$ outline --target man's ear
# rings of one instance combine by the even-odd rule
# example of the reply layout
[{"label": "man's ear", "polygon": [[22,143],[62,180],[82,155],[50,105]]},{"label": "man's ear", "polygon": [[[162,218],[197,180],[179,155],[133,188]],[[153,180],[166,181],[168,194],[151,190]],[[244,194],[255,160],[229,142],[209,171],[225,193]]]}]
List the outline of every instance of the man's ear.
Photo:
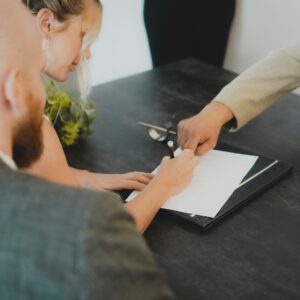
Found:
[{"label": "man's ear", "polygon": [[39,28],[41,33],[43,37],[47,39],[54,28],[55,16],[53,12],[47,8],[43,8],[42,10],[41,8],[37,14],[36,19],[38,24],[38,28]]},{"label": "man's ear", "polygon": [[19,106],[19,98],[20,92],[19,88],[20,78],[20,72],[16,70],[12,70],[7,73],[7,74],[4,80],[2,94],[3,92],[3,105],[7,108],[13,111]]}]

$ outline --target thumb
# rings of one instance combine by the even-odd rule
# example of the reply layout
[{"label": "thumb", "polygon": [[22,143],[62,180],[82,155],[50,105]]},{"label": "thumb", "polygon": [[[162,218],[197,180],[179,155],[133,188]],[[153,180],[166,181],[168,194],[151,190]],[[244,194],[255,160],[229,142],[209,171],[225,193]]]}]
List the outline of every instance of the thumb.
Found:
[{"label": "thumb", "polygon": [[212,142],[206,141],[205,143],[198,145],[198,146],[195,152],[196,155],[201,156],[207,153],[207,152],[213,148],[214,148],[214,144],[210,143]]},{"label": "thumb", "polygon": [[198,139],[196,138],[192,138],[190,139],[184,144],[183,149],[190,149],[194,152],[196,151],[198,144]]}]

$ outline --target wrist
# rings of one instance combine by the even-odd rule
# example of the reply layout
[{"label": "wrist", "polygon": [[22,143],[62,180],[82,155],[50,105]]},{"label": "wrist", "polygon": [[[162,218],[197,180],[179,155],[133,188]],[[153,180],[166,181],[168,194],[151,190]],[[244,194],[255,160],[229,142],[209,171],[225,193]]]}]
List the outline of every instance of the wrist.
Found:
[{"label": "wrist", "polygon": [[221,127],[228,122],[234,118],[233,112],[229,109],[230,108],[221,102],[218,102],[218,100],[215,100],[208,104],[205,108],[205,110],[207,110],[213,114],[215,120],[218,121]]},{"label": "wrist", "polygon": [[91,173],[89,171],[85,170],[74,169],[75,176],[80,186],[84,188],[89,188],[89,177]]},{"label": "wrist", "polygon": [[158,173],[152,180],[148,185],[149,186],[145,187],[152,191],[157,191],[157,192],[160,196],[160,201],[162,206],[172,195],[172,187],[169,181],[164,179],[165,178]]}]

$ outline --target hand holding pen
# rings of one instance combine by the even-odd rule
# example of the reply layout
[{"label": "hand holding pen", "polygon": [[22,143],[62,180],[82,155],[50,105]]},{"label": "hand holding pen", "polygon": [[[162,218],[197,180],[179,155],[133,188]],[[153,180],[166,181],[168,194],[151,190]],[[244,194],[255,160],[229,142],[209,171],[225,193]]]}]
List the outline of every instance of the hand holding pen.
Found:
[{"label": "hand holding pen", "polygon": [[193,175],[193,169],[197,166],[199,162],[199,158],[193,155],[193,150],[187,149],[182,151],[179,155],[174,158],[172,158],[165,156],[162,161],[158,170],[158,172],[153,180],[161,180],[164,182],[164,186],[170,190],[170,196],[178,193],[182,191],[187,185],[190,181]]}]

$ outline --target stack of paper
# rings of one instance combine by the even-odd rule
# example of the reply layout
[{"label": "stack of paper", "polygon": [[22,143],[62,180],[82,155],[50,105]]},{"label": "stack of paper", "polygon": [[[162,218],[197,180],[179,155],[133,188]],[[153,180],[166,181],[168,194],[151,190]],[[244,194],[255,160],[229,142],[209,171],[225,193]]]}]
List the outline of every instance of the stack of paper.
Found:
[{"label": "stack of paper", "polygon": [[[239,154],[215,150],[211,150],[205,155],[200,158],[200,163],[196,168],[191,182],[183,192],[171,198],[164,204],[162,208],[174,210],[181,212],[210,217],[215,217],[219,211],[239,185],[243,179],[253,166],[258,158],[257,156]],[[125,201],[130,201],[140,192],[134,191]],[[175,153],[177,155],[182,151],[178,148]],[[153,172],[155,173],[157,169]]]}]

